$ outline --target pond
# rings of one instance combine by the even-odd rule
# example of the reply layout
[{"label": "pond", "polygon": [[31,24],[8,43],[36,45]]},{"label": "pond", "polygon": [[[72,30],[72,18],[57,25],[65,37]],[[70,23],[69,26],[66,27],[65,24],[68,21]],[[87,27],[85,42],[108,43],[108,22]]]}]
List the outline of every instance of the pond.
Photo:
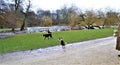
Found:
[{"label": "pond", "polygon": [[50,30],[51,31],[57,31],[70,30],[70,27],[68,26],[53,26],[49,27],[28,27],[27,30],[28,33],[37,32],[42,32]]},{"label": "pond", "polygon": [[7,38],[12,36],[13,35],[15,34],[11,32],[8,33],[0,33],[0,38]]}]

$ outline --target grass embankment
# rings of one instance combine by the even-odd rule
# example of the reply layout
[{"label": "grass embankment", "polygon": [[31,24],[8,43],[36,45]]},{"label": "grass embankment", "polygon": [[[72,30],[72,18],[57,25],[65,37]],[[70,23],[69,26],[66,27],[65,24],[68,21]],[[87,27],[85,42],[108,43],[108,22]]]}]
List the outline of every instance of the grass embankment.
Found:
[{"label": "grass embankment", "polygon": [[24,34],[20,34],[14,35],[14,36],[10,38],[0,39],[0,54],[5,53],[19,51],[24,50],[35,49],[39,48],[43,48],[56,45],[59,45],[59,43],[57,39],[60,37],[61,37],[68,43],[79,42],[93,39],[102,38],[110,36],[112,36],[113,32],[113,29],[101,29],[97,30],[79,30],[67,31],[55,32],[51,33],[53,34],[53,39],[45,39],[44,41],[43,35],[42,37],[43,33],[38,33]]},{"label": "grass embankment", "polygon": [[5,28],[4,29],[0,29],[0,31],[3,31],[10,30],[12,29]]}]

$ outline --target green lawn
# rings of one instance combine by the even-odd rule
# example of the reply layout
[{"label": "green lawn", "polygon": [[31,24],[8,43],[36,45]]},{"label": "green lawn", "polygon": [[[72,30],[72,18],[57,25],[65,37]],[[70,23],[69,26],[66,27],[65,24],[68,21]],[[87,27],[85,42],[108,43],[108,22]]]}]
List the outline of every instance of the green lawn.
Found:
[{"label": "green lawn", "polygon": [[107,37],[110,36],[114,35],[113,34],[113,29],[107,28],[109,29],[105,29],[91,30],[77,30],[67,31],[55,32],[51,33],[53,34],[53,39],[45,39],[44,41],[43,35],[42,37],[43,33],[39,33],[23,34],[17,34],[12,37],[3,39],[0,39],[0,54],[5,53],[19,51],[24,50],[35,49],[39,48],[43,48],[51,46],[59,45],[59,43],[57,39],[60,37],[62,37],[65,41],[65,42],[69,43],[78,42],[94,39]]}]

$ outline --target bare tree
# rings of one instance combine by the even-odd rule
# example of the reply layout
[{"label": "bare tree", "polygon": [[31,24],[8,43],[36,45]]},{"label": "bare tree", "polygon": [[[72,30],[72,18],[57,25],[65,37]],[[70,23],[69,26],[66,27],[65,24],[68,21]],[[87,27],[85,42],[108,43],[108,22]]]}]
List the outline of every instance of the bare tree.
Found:
[{"label": "bare tree", "polygon": [[26,20],[28,16],[28,13],[30,9],[31,5],[31,1],[29,0],[28,1],[28,2],[26,10],[24,14],[24,18],[23,23],[20,30],[21,30],[21,31],[25,29],[26,24]]},{"label": "bare tree", "polygon": [[81,9],[79,9],[78,8],[77,13],[79,17],[80,21],[85,21],[85,15]]},{"label": "bare tree", "polygon": [[41,26],[52,26],[52,19],[48,16],[43,16],[42,19]]},{"label": "bare tree", "polygon": [[3,28],[4,26],[4,20],[5,16],[4,18],[4,14],[5,10],[4,12],[4,7],[6,7],[6,2],[5,4],[4,0],[0,0],[0,28]]},{"label": "bare tree", "polygon": [[106,16],[104,11],[101,9],[100,9],[96,11],[97,17],[96,15],[96,20],[95,24],[98,26],[103,26],[105,20],[105,16]]},{"label": "bare tree", "polygon": [[[0,3],[1,3],[0,7],[0,11],[2,19],[4,25],[1,25],[6,27],[15,28],[16,27],[16,23],[14,17],[15,19],[15,16],[14,9],[12,9],[10,4],[9,3],[5,3],[4,0],[1,0]],[[4,21],[3,19],[4,17]],[[13,21],[13,19],[14,19],[14,20]],[[13,30],[13,29],[12,28],[12,30]]]},{"label": "bare tree", "polygon": [[18,8],[19,8],[21,3],[22,3],[22,0],[14,0],[15,4],[15,14],[17,12]]},{"label": "bare tree", "polygon": [[94,23],[95,23],[96,18],[95,14],[93,10],[89,10],[87,11],[86,12],[86,17],[85,22],[88,27],[89,30],[93,24]]},{"label": "bare tree", "polygon": [[106,26],[111,26],[119,24],[118,23],[117,15],[119,14],[111,9],[107,9],[106,15],[105,18],[103,25],[103,27]]},{"label": "bare tree", "polygon": [[[11,8],[11,12],[15,11],[13,12],[15,13],[10,14],[14,17],[12,19],[14,18],[14,23],[12,24],[11,22],[12,27],[12,31],[15,31],[16,26],[17,22],[17,12],[19,8],[21,3],[22,3],[22,0],[9,0],[15,3],[12,4],[10,5],[15,7],[13,8],[9,7]],[[13,15],[14,15],[15,16],[13,16]]]},{"label": "bare tree", "polygon": [[34,11],[30,11],[29,13],[28,11],[28,16],[26,20],[27,22],[27,26],[30,27],[28,26],[32,27],[35,26],[39,26],[39,24],[37,20],[37,16]]},{"label": "bare tree", "polygon": [[71,28],[71,29],[75,26],[79,24],[79,21],[78,16],[76,12],[72,13],[71,13],[70,17],[70,21],[69,25]]},{"label": "bare tree", "polygon": [[76,6],[72,5],[71,7],[67,7],[65,4],[61,10],[61,19],[60,23],[69,24],[70,22],[70,17],[72,13],[76,12],[77,8]]}]

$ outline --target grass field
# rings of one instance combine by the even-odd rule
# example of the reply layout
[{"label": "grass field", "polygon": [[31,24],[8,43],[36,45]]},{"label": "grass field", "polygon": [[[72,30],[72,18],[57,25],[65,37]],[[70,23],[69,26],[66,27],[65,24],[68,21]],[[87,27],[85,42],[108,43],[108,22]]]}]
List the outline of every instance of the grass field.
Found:
[{"label": "grass field", "polygon": [[59,45],[59,43],[57,39],[60,37],[62,37],[65,41],[65,42],[69,43],[78,42],[89,40],[100,38],[109,37],[107,36],[112,36],[113,34],[113,29],[107,28],[109,29],[105,29],[89,30],[79,30],[65,31],[55,32],[51,33],[53,34],[53,39],[45,39],[44,41],[43,35],[42,37],[43,33],[39,33],[23,34],[17,34],[12,37],[3,39],[0,39],[0,54],[12,52],[25,50],[34,49],[43,48],[51,46]]}]

